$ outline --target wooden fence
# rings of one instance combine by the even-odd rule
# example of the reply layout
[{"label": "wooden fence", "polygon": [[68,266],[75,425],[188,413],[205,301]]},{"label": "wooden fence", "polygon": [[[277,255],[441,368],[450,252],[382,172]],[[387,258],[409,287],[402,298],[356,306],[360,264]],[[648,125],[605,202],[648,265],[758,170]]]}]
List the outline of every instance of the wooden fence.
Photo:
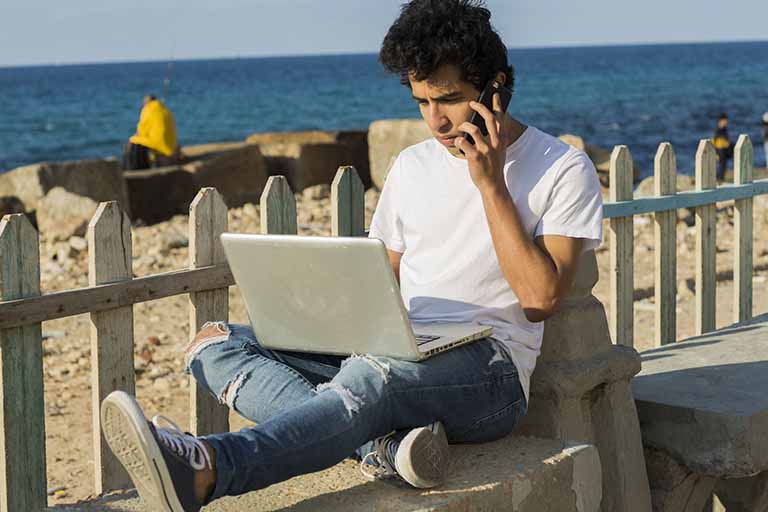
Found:
[{"label": "wooden fence", "polygon": [[[40,295],[39,237],[24,215],[7,215],[0,223],[0,393],[2,397],[0,440],[0,512],[43,509],[47,503],[41,322],[84,313],[91,313],[92,401],[95,489],[96,494],[122,486],[128,478],[104,443],[100,433],[99,403],[109,392],[119,389],[133,393],[135,388],[133,361],[133,304],[188,293],[190,300],[190,336],[194,335],[205,321],[228,319],[228,287],[234,283],[217,236],[227,230],[227,210],[220,195],[212,188],[201,189],[189,210],[189,269],[133,279],[130,222],[115,202],[102,203],[88,226],[89,284],[87,288]],[[768,179],[752,183],[752,146],[747,136],[741,136],[736,147],[736,185],[715,188],[715,159],[713,146],[706,140],[701,142],[696,159],[696,191],[675,194],[675,153],[669,144],[661,144],[655,161],[656,197],[632,200],[632,159],[626,146],[617,147],[612,154],[610,202],[604,205],[605,216],[611,219],[609,232],[611,267],[610,325],[616,342],[631,346],[633,337],[633,215],[654,213],[656,226],[656,338],[659,344],[675,340],[675,232],[676,210],[683,207],[696,208],[697,250],[696,292],[697,332],[714,329],[715,245],[715,201],[736,200],[737,262],[735,273],[737,306],[734,321],[750,317],[752,286],[752,196],[768,193]],[[364,236],[364,189],[354,167],[341,167],[331,187],[332,236]],[[284,177],[270,177],[260,201],[262,233],[297,234],[296,201]],[[227,410],[193,384],[190,388],[190,430],[197,435],[228,430]]]}]

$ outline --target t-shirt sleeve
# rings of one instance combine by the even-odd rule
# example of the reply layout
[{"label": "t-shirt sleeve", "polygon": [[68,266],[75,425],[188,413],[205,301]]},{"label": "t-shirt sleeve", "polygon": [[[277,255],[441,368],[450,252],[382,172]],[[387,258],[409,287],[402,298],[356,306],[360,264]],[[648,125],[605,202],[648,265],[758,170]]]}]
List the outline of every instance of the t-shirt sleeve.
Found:
[{"label": "t-shirt sleeve", "polygon": [[593,250],[602,243],[602,225],[603,215],[601,190],[594,165],[584,152],[578,151],[567,157],[557,177],[545,211],[536,226],[534,237],[545,235],[557,235],[584,239],[582,251]]},{"label": "t-shirt sleeve", "polygon": [[390,250],[401,253],[405,253],[405,245],[403,235],[403,226],[401,218],[401,206],[402,198],[400,191],[401,158],[398,157],[392,167],[386,179],[370,225],[369,238],[377,238],[383,241],[386,247]]}]

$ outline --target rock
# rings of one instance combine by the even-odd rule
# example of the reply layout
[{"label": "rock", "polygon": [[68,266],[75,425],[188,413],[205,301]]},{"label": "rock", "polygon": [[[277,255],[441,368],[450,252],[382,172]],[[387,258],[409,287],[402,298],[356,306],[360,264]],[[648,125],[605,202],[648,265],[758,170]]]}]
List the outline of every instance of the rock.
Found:
[{"label": "rock", "polygon": [[166,242],[165,247],[169,250],[183,248],[189,246],[189,240],[185,235],[181,234],[171,236]]},{"label": "rock", "polygon": [[162,167],[162,168],[125,172],[125,178],[131,203],[132,221],[139,219],[147,224],[152,224],[166,220],[179,213],[188,213],[189,207],[197,192],[194,176],[180,167]]},{"label": "rock", "polygon": [[60,187],[73,194],[90,198],[95,202],[117,200],[124,211],[128,212],[129,208],[128,194],[119,164],[115,159],[102,159],[61,162],[44,162],[14,169],[0,175],[0,188],[5,196],[17,196],[28,210],[37,210],[39,202],[55,187]]},{"label": "rock", "polygon": [[51,240],[67,240],[73,236],[81,237],[85,235],[90,221],[98,206],[92,199],[69,192],[61,187],[55,187],[48,192],[44,198],[37,203],[37,213],[38,227],[41,234]]},{"label": "rock", "polygon": [[423,120],[417,119],[395,119],[375,121],[369,125],[368,135],[369,157],[371,178],[375,186],[381,191],[386,177],[395,159],[400,152],[407,147],[416,144],[432,137],[431,131]]},{"label": "rock", "polygon": [[19,198],[15,196],[0,196],[0,218],[7,214],[26,213],[26,209],[23,202]]},{"label": "rock", "polygon": [[146,343],[150,345],[157,346],[161,345],[161,339],[156,336],[150,336],[146,339]]},{"label": "rock", "polygon": [[307,187],[318,184],[330,184],[339,166],[353,165],[366,189],[371,186],[368,152],[368,140],[366,131],[342,131],[338,132],[306,131],[300,132],[262,133],[249,136],[246,140],[250,143],[258,144],[266,159],[270,175],[285,175],[293,192],[299,192]]},{"label": "rock", "polygon": [[236,207],[248,202],[258,202],[268,177],[266,163],[257,145],[241,143],[228,143],[186,147],[184,153],[194,155],[196,159],[179,166],[171,166],[138,171],[125,172],[125,178],[131,201],[132,220],[140,219],[148,225],[169,219],[178,214],[188,214],[190,204],[201,187],[215,187],[222,196],[228,207]]},{"label": "rock", "polygon": [[[647,197],[655,196],[654,187],[655,180],[654,176],[649,176],[641,181],[634,191],[634,198]],[[695,186],[695,179],[693,176],[678,174],[676,177],[676,191],[679,192],[694,190]]]},{"label": "rock", "polygon": [[250,144],[242,144],[238,147],[231,147],[226,150],[213,152],[203,155],[197,160],[183,165],[183,169],[193,176],[194,195],[201,187],[215,187],[223,197],[226,204],[230,208],[240,206],[247,202],[258,202],[268,178],[266,162],[258,145]]},{"label": "rock", "polygon": [[311,201],[325,199],[329,198],[331,193],[331,188],[329,184],[321,184],[319,185],[315,185],[307,188],[302,191],[302,195],[305,200],[309,200]]},{"label": "rock", "polygon": [[[585,152],[593,163],[600,176],[600,180],[604,187],[608,187],[608,175],[610,171],[610,163],[612,151],[604,148],[586,143],[582,137],[571,134],[563,134],[558,137],[562,141]],[[633,163],[633,182],[638,182],[640,178],[640,170],[636,163]]]},{"label": "rock", "polygon": [[165,391],[169,391],[171,388],[171,381],[167,378],[158,378],[154,380],[153,385],[154,389],[161,392]]},{"label": "rock", "polygon": [[72,236],[69,240],[69,244],[72,249],[77,252],[81,252],[85,251],[88,247],[86,239],[82,237],[78,236]]}]

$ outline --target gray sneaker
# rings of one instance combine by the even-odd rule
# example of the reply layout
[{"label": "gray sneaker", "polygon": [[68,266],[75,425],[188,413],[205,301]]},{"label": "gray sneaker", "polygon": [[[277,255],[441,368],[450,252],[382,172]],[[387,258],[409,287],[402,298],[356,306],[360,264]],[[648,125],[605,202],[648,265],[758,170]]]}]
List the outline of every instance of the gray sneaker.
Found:
[{"label": "gray sneaker", "polygon": [[[415,488],[429,488],[437,486],[444,482],[449,465],[449,448],[444,428],[441,422],[437,421],[426,426],[402,432],[394,432],[374,440],[374,451],[366,455],[361,462],[361,472],[370,479],[377,479],[399,477]],[[372,470],[365,466],[373,466]]]},{"label": "gray sneaker", "polygon": [[116,391],[109,394],[101,404],[102,431],[109,446],[129,475],[148,510],[167,512],[198,512],[203,504],[196,500],[194,492],[194,477],[196,471],[212,467],[209,455],[204,445],[195,437],[182,431],[172,422],[163,416],[155,416],[151,423],[147,421],[140,407],[133,397],[123,391]]}]

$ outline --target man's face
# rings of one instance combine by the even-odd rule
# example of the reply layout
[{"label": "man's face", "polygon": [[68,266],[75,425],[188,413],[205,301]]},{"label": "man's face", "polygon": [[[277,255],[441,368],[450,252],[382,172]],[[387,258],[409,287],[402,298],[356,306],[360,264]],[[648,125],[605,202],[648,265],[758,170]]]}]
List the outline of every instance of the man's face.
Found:
[{"label": "man's face", "polygon": [[464,133],[458,130],[458,126],[469,119],[474,111],[470,108],[469,102],[478,100],[480,92],[474,85],[460,79],[459,69],[452,65],[444,65],[439,68],[428,79],[421,81],[409,80],[414,100],[418,103],[421,114],[435,138],[456,156],[463,157],[454,144],[454,139]]},{"label": "man's face", "polygon": [[723,128],[727,126],[728,124],[728,119],[726,118],[720,118],[718,121],[718,126],[721,128]]},{"label": "man's face", "polygon": [[145,106],[152,101],[152,98],[149,96],[144,96],[143,99],[143,105],[145,105]]}]

